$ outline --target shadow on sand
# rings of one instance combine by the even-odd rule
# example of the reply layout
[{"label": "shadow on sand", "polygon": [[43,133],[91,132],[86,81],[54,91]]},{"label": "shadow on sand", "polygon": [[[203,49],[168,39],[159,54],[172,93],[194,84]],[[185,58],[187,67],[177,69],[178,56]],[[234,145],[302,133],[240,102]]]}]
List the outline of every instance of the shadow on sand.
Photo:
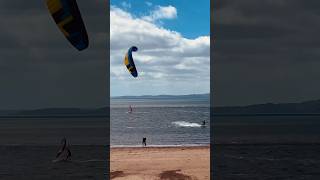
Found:
[{"label": "shadow on sand", "polygon": [[163,171],[161,174],[159,174],[160,179],[163,180],[198,180],[195,178],[193,178],[190,176],[185,175],[181,173],[178,173],[178,171],[182,171],[180,169],[178,170]]},{"label": "shadow on sand", "polygon": [[[182,174],[177,172],[182,170],[179,169],[177,170],[163,171],[163,172],[159,174],[159,176],[160,180],[198,180],[197,178]],[[114,171],[110,173],[110,179],[114,179],[115,178],[128,176],[130,174],[127,174],[122,171]]]},{"label": "shadow on sand", "polygon": [[110,177],[111,179],[119,177],[123,177],[127,175],[122,171],[114,171],[110,173]]}]

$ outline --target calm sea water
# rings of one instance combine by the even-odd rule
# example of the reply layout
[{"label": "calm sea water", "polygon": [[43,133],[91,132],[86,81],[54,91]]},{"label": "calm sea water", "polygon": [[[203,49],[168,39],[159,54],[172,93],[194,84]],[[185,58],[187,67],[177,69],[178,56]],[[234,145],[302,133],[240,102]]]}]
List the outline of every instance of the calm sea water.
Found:
[{"label": "calm sea water", "polygon": [[[159,100],[155,101],[145,100],[147,101],[139,100],[112,100],[111,103],[110,116],[111,122],[110,126],[111,132],[110,136],[111,146],[141,146],[142,138],[146,136],[148,145],[160,146],[165,145],[202,145],[210,143],[210,120],[209,103],[202,101],[171,101],[165,100],[161,101]],[[129,105],[133,107],[133,113],[128,113]],[[201,126],[203,120],[207,123],[205,127]]]},{"label": "calm sea water", "polygon": [[[140,146],[142,137],[147,137],[147,143],[154,145],[162,145],[209,144],[210,140],[210,116],[208,104],[205,102],[159,102],[153,103],[141,101],[137,103],[133,102],[118,101],[111,104],[110,138],[112,146]],[[291,116],[222,116],[213,118],[213,136],[215,143],[305,143],[320,143],[320,116]],[[71,145],[107,145],[109,140],[109,136],[108,118],[87,117],[85,118],[18,118],[0,119],[0,145],[59,145],[62,138],[66,137]],[[128,113],[128,108],[130,104],[133,106],[133,113]],[[202,120],[206,121],[206,128],[201,127]]]},{"label": "calm sea water", "polygon": [[108,134],[109,130],[108,123],[108,118],[87,117],[85,118],[15,118],[0,118],[0,145],[60,145],[60,142],[63,137],[67,138],[69,144],[74,145],[108,145]]},{"label": "calm sea water", "polygon": [[214,126],[213,124],[214,139],[215,143],[220,144],[228,143],[236,144],[240,144],[244,143],[248,144],[263,144],[267,143],[276,144],[286,144],[307,143],[305,144],[314,143],[320,143],[320,116],[300,115],[293,115],[279,116],[273,115],[275,116],[219,116],[213,118]]},{"label": "calm sea water", "polygon": [[[1,157],[0,172],[0,179],[13,179],[11,180],[25,179],[106,179],[104,174],[108,172],[108,164],[106,160],[108,145],[108,118],[102,118],[91,117],[82,118],[0,118],[0,151]],[[72,154],[71,162],[57,163],[53,162],[60,146],[60,142],[63,137],[67,138]]]}]

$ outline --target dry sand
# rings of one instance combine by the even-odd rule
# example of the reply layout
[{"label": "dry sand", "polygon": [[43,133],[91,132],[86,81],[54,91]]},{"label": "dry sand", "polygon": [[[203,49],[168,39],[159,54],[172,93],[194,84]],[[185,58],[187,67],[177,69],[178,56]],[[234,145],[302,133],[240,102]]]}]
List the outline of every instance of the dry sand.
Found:
[{"label": "dry sand", "polygon": [[210,179],[210,146],[205,147],[151,147],[143,148],[141,147],[111,148],[110,165],[111,172],[110,175],[110,179],[121,180],[121,179],[140,180],[172,179],[175,180],[206,180]]}]

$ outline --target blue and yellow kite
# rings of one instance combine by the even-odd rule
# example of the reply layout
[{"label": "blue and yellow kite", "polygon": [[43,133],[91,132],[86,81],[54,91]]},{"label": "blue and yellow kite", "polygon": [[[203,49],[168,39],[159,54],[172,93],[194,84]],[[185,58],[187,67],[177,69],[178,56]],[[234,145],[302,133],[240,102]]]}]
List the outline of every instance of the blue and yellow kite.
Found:
[{"label": "blue and yellow kite", "polygon": [[64,35],[74,47],[78,49],[79,51],[87,48],[89,43],[88,41],[88,37],[85,26],[82,19],[79,9],[77,5],[76,0],[47,0],[47,6],[55,22]]},{"label": "blue and yellow kite", "polygon": [[126,66],[128,70],[132,75],[133,77],[137,77],[138,75],[138,73],[133,60],[132,55],[132,51],[138,51],[138,48],[134,46],[133,46],[130,48],[129,49],[125,56],[124,63]]}]

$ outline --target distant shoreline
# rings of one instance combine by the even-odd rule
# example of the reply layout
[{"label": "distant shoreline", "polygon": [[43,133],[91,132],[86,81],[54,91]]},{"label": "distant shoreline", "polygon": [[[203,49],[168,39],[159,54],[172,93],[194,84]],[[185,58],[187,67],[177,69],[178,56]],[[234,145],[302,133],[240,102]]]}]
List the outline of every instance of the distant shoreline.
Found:
[{"label": "distant shoreline", "polygon": [[166,99],[171,98],[169,99],[174,99],[179,98],[177,99],[184,98],[210,98],[210,93],[202,93],[198,94],[192,94],[174,95],[165,94],[159,95],[146,95],[134,96],[130,95],[118,96],[111,96],[110,99]]},{"label": "distant shoreline", "polygon": [[[68,118],[109,118],[109,116],[108,114],[104,115],[83,115],[79,114],[81,115],[14,115],[0,116],[0,119],[19,118],[23,119],[24,118]],[[253,116],[251,117],[258,116],[320,116],[320,113],[291,113],[293,114],[287,113],[265,113],[245,114],[238,114],[218,113],[214,113],[213,111],[212,116],[217,117],[235,117],[244,116],[242,117],[249,116]]]},{"label": "distant shoreline", "polygon": [[249,113],[245,114],[239,113],[240,114],[234,113],[229,113],[231,114],[225,113],[214,113],[213,111],[213,116],[221,117],[226,116],[239,116],[237,117],[242,116],[320,116],[320,113]]},{"label": "distant shoreline", "polygon": [[91,117],[98,118],[109,118],[109,115],[10,115],[6,116],[0,116],[0,119],[18,118],[23,118],[21,119],[26,118],[26,119],[29,118],[93,118]]},{"label": "distant shoreline", "polygon": [[210,147],[210,144],[186,144],[184,145],[148,145],[145,147],[144,147],[141,145],[110,145],[110,148],[115,149],[130,148],[128,149],[133,148],[190,148],[195,147],[195,148],[199,147],[203,147],[206,148]]}]

